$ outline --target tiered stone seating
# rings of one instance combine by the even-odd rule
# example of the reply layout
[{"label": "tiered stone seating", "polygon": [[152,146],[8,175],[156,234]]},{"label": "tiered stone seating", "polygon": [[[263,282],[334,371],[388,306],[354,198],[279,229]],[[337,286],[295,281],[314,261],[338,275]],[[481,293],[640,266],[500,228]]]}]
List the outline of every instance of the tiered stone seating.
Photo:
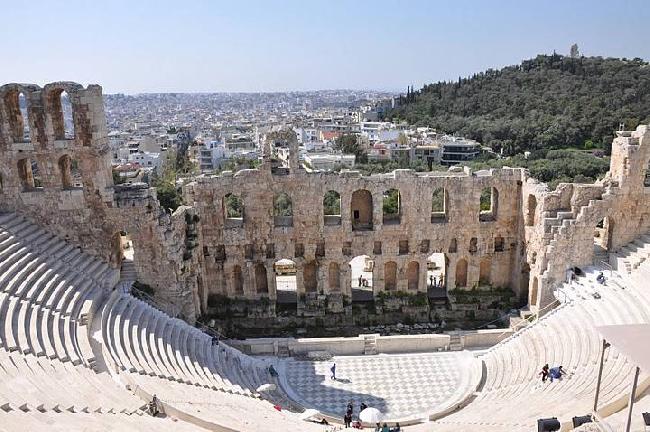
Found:
[{"label": "tiered stone seating", "polygon": [[[256,390],[260,385],[273,382],[263,362],[244,355],[222,342],[214,346],[210,336],[180,320],[172,318],[152,306],[117,289],[105,303],[100,316],[103,340],[110,356],[109,362],[115,366],[121,377],[128,383],[148,395],[156,394],[162,401],[185,413],[219,425],[242,430],[264,430],[270,419],[305,430],[310,427],[293,415],[276,411],[271,403],[260,400]],[[215,409],[206,410],[207,406]]]},{"label": "tiered stone seating", "polygon": [[[566,284],[558,289],[557,297],[566,303],[549,314],[491,349],[482,357],[486,363],[487,375],[485,385],[467,407],[435,422],[435,426],[420,430],[450,431],[466,428],[484,431],[498,430],[521,431],[534,430],[536,419],[553,416],[567,423],[573,416],[590,413],[598,374],[601,339],[594,328],[601,325],[650,323],[650,292],[639,284],[631,284],[614,272],[604,287],[595,281],[600,270],[591,267],[571,285]],[[606,351],[599,405],[603,406],[629,393],[635,365],[613,347]],[[562,365],[568,373],[561,381],[542,383],[538,374],[545,363],[555,366]],[[632,273],[636,278],[648,280],[650,273],[650,262]],[[648,268],[646,276],[639,270]]]},{"label": "tiered stone seating", "polygon": [[134,414],[116,413],[76,413],[72,414],[68,412],[24,412],[19,410],[8,412],[0,410],[0,430],[4,431],[33,430],[41,430],[67,432],[74,431],[100,432],[109,431],[148,431],[155,432],[162,431],[177,432],[196,431],[200,429],[195,426],[178,420],[170,421],[164,420],[141,413]]}]

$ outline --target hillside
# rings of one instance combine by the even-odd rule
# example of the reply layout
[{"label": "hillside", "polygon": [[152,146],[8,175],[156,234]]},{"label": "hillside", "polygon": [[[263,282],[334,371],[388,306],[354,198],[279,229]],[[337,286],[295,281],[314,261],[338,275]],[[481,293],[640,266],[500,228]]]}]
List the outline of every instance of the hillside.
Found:
[{"label": "hillside", "polygon": [[624,121],[627,129],[635,128],[639,123],[650,122],[650,65],[639,58],[633,60],[593,57],[571,58],[555,54],[537,56],[518,65],[506,67],[500,70],[490,70],[453,82],[442,82],[426,85],[412,98],[387,114],[387,118],[405,120],[412,124],[431,126],[448,133],[456,133],[479,141],[506,155],[513,155],[528,151],[567,148],[584,148],[601,147],[609,152],[614,130]]}]

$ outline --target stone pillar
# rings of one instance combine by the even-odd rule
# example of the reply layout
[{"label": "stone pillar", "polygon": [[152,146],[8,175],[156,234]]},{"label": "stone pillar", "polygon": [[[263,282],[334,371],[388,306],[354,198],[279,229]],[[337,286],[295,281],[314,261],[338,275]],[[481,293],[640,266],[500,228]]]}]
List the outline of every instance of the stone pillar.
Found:
[{"label": "stone pillar", "polygon": [[267,261],[266,268],[267,283],[269,299],[270,298],[272,302],[277,300],[277,294],[276,275],[274,270],[273,261]]}]

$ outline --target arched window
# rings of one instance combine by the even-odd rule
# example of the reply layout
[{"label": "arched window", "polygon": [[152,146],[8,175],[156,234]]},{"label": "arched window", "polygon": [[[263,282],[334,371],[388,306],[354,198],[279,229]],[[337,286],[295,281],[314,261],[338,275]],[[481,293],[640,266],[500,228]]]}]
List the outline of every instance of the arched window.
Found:
[{"label": "arched window", "polygon": [[42,187],[42,182],[39,170],[38,165],[35,161],[28,159],[20,159],[17,164],[18,172],[21,182],[24,191],[29,191],[37,189]]},{"label": "arched window", "polygon": [[337,191],[330,190],[325,193],[323,200],[324,224],[327,225],[341,225],[341,200],[340,195]]},{"label": "arched window", "polygon": [[482,189],[480,199],[480,210],[479,221],[491,221],[496,220],[497,215],[498,203],[498,190],[493,187],[486,187]]},{"label": "arched window", "polygon": [[24,93],[17,90],[13,90],[6,93],[4,97],[4,103],[9,125],[11,140],[16,143],[30,142],[30,131],[28,117],[28,101]]},{"label": "arched window", "polygon": [[469,248],[469,252],[473,254],[477,252],[478,248],[477,243],[478,239],[476,237],[472,237],[470,240]]},{"label": "arched window", "polygon": [[243,283],[243,279],[241,267],[238,265],[234,265],[232,272],[232,282],[233,290],[235,294],[244,294]]},{"label": "arched window", "polygon": [[241,198],[234,194],[230,193],[224,196],[223,203],[223,208],[225,223],[226,227],[240,226],[243,224],[244,208],[243,203]]},{"label": "arched window", "polygon": [[329,292],[336,292],[340,291],[340,271],[338,263],[332,262],[329,266],[328,276],[329,284]]},{"label": "arched window", "polygon": [[394,261],[390,261],[385,263],[384,268],[384,278],[385,290],[389,291],[393,291],[397,289],[397,265]]},{"label": "arched window", "polygon": [[60,159],[59,157],[58,165],[61,176],[61,181],[63,189],[68,189],[82,186],[81,177],[78,169],[78,165],[77,161],[73,160],[69,155],[63,155]]},{"label": "arched window", "polygon": [[479,285],[491,285],[491,268],[492,264],[490,258],[485,258],[480,261],[479,278]]},{"label": "arched window", "polygon": [[351,204],[352,228],[356,231],[365,230],[373,230],[373,206],[372,195],[368,190],[362,189],[352,193]]},{"label": "arched window", "polygon": [[447,219],[447,196],[446,189],[442,188],[437,188],[432,192],[431,207],[431,223],[441,222],[445,222]]},{"label": "arched window", "polygon": [[317,292],[317,266],[316,262],[312,261],[304,265],[303,272],[303,279],[305,290],[305,292]]},{"label": "arched window", "polygon": [[463,258],[458,261],[456,265],[455,278],[455,284],[457,288],[462,287],[467,287],[467,276],[468,264],[466,259]]},{"label": "arched window", "polygon": [[289,227],[293,225],[293,217],[292,202],[288,194],[283,192],[284,193],[277,194],[274,198],[274,220],[275,226],[284,227]]},{"label": "arched window", "polygon": [[75,135],[73,116],[73,110],[71,100],[69,95],[64,89],[53,89],[48,96],[49,106],[51,114],[51,118],[55,140],[67,140],[74,139]]},{"label": "arched window", "polygon": [[532,194],[529,194],[527,202],[527,206],[526,225],[529,226],[534,226],[535,222],[536,207],[537,203],[536,197]]},{"label": "arched window", "polygon": [[420,267],[418,261],[412,261],[408,264],[407,271],[408,289],[411,291],[417,291],[419,287],[419,275]]},{"label": "arched window", "polygon": [[259,294],[268,294],[268,285],[267,272],[265,266],[261,263],[257,263],[255,266],[255,276],[256,292]]},{"label": "arched window", "polygon": [[384,193],[383,198],[383,223],[388,225],[389,224],[399,224],[400,222],[401,211],[400,200],[400,192],[396,189],[389,189]]}]

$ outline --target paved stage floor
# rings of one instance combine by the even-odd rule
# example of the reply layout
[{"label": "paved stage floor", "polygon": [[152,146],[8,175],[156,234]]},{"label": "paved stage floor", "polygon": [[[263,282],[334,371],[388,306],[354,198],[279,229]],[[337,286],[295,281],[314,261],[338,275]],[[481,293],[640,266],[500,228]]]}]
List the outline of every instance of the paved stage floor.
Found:
[{"label": "paved stage floor", "polygon": [[[426,417],[460,401],[476,389],[481,377],[480,361],[468,352],[357,356],[337,356],[329,361],[300,361],[290,358],[283,362],[283,385],[289,396],[306,408],[314,408],[325,414],[342,417],[348,402],[353,401],[355,418],[361,402],[378,409],[391,420],[406,420]],[[330,368],[335,361],[337,380],[330,379]]]}]

